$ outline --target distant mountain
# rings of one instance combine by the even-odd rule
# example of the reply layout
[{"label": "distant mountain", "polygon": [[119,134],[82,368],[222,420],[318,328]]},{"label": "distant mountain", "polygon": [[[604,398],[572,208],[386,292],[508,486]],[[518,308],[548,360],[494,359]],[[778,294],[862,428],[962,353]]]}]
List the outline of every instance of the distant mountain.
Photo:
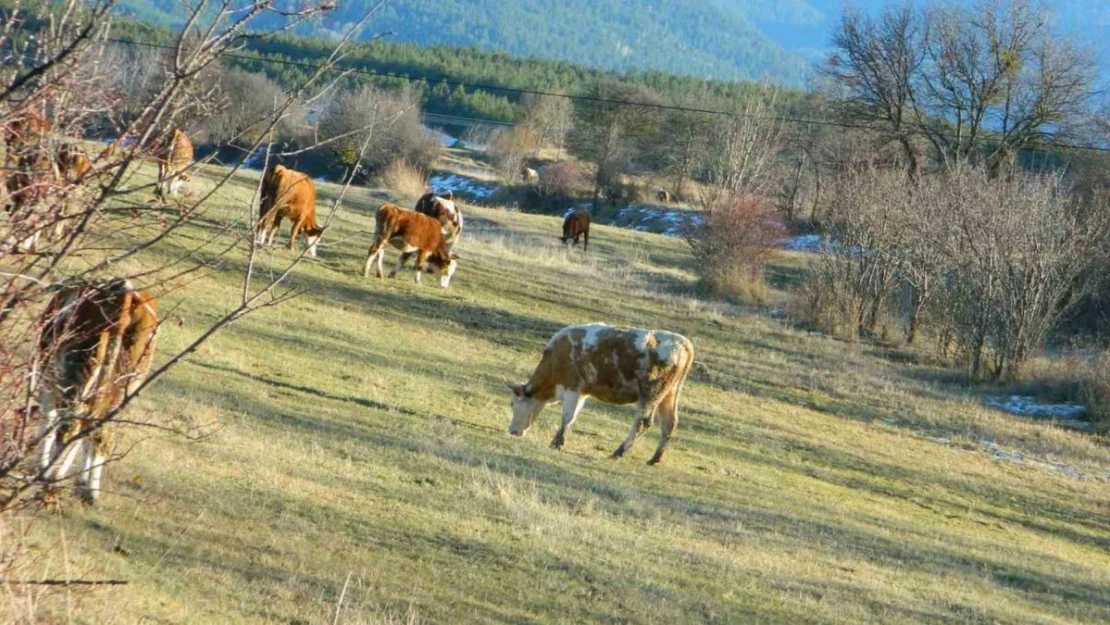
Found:
[{"label": "distant mountain", "polygon": [[[521,56],[561,60],[609,70],[654,70],[710,78],[733,79],[768,79],[797,87],[803,83],[813,62],[819,61],[827,51],[828,37],[846,3],[872,13],[897,0],[748,0],[561,0],[553,3],[518,0],[391,0],[360,34],[362,39],[392,30],[391,40],[426,45],[475,46]],[[1055,12],[1057,28],[1091,45],[1105,65],[1110,67],[1110,46],[1105,35],[1110,24],[1110,3],[1103,0],[1049,0],[1046,5]],[[359,18],[371,0],[338,0],[337,9],[299,29],[299,34],[332,37],[344,32]],[[180,0],[121,0],[120,12],[151,22],[174,24],[182,19]]]}]

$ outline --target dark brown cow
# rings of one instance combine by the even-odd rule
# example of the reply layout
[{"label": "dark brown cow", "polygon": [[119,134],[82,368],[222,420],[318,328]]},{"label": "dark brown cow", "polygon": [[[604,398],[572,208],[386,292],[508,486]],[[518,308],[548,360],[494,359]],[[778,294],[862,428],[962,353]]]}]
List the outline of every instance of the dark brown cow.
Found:
[{"label": "dark brown cow", "polygon": [[175,129],[167,141],[155,150],[155,157],[158,162],[158,180],[155,187],[155,193],[157,198],[164,201],[167,196],[167,188],[170,195],[176,197],[181,186],[191,178],[188,171],[194,160],[194,146],[188,135],[179,129]]},{"label": "dark brown cow", "polygon": [[580,237],[584,237],[584,251],[588,249],[589,232],[591,221],[590,213],[584,209],[578,209],[568,212],[565,216],[563,224],[563,235],[559,238],[565,245],[569,245],[572,240],[574,245],[577,245]]},{"label": "dark brown cow", "polygon": [[43,360],[39,402],[41,447],[39,457],[40,477],[50,484],[65,478],[73,461],[79,454],[82,458],[77,479],[77,492],[85,503],[93,504],[99,495],[102,471],[110,450],[110,439],[103,420],[143,383],[150,368],[155,348],[158,325],[156,300],[149,293],[137,290],[125,279],[117,278],[105,282],[66,285],[53,297],[42,317],[38,347]]},{"label": "dark brown cow", "polygon": [[555,334],[546,345],[540,362],[526,383],[507,384],[512,392],[511,403],[513,414],[509,429],[511,435],[522,436],[547,405],[557,402],[562,403],[562,423],[551,443],[551,448],[560,449],[564,444],[566,434],[589,396],[604,402],[618,405],[637,404],[639,410],[629,436],[612,454],[614,458],[623,456],[656,418],[661,428],[659,445],[648,464],[656,464],[661,460],[678,420],[678,402],[684,382],[694,362],[694,351],[691,342],[679,334],[664,331],[614,327],[604,324],[567,327]]},{"label": "dark brown cow", "polygon": [[380,278],[384,277],[382,265],[386,243],[403,252],[389,277],[394,277],[411,254],[417,255],[415,280],[419,283],[427,262],[440,275],[440,287],[446,288],[457,268],[457,255],[450,251],[442,231],[442,227],[436,219],[423,214],[407,210],[390,203],[385,203],[377,210],[375,239],[369,250],[364,267],[364,277],[368,277],[372,265],[376,264],[376,275]]},{"label": "dark brown cow", "polygon": [[279,164],[271,167],[265,174],[261,191],[260,218],[257,227],[257,240],[259,244],[273,245],[274,238],[283,218],[288,218],[292,223],[289,240],[288,249],[294,249],[297,236],[304,233],[309,257],[316,257],[316,248],[323,231],[318,225],[315,218],[316,192],[314,184],[308,175],[287,168]]}]

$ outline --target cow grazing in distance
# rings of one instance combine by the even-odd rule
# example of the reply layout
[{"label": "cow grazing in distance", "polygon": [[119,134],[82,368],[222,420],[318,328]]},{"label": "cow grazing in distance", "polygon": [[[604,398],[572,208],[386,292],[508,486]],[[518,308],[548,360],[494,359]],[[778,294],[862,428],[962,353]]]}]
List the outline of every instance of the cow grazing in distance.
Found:
[{"label": "cow grazing in distance", "polygon": [[671,203],[674,199],[673,195],[669,192],[663,189],[659,189],[656,194],[657,200],[662,203]]},{"label": "cow grazing in distance", "polygon": [[164,201],[168,194],[176,197],[180,188],[191,178],[188,172],[194,160],[194,146],[188,135],[179,129],[175,129],[169,139],[155,150],[155,157],[158,162],[158,180],[155,187],[155,194],[159,200]]},{"label": "cow grazing in distance", "polygon": [[591,219],[589,211],[582,209],[574,209],[567,212],[564,218],[563,227],[563,234],[560,238],[564,245],[570,245],[573,240],[573,245],[577,245],[580,237],[584,237],[584,251],[588,250],[588,244]]},{"label": "cow grazing in distance", "polygon": [[525,166],[521,170],[521,177],[522,181],[529,183],[533,183],[539,181],[539,173],[535,169]]},{"label": "cow grazing in distance", "polygon": [[257,226],[257,243],[273,245],[274,238],[282,220],[287,218],[292,222],[288,245],[288,249],[294,249],[297,236],[304,233],[309,256],[315,258],[317,246],[323,231],[317,224],[315,215],[316,201],[316,192],[314,184],[308,175],[289,169],[279,164],[271,166],[264,176],[261,189],[260,216]]},{"label": "cow grazing in distance", "polygon": [[34,111],[26,111],[6,123],[2,129],[4,142],[6,149],[6,159],[9,164],[18,161],[24,149],[31,146],[36,146],[42,142],[51,129],[51,124],[44,116]]},{"label": "cow grazing in distance", "polygon": [[449,249],[453,249],[461,234],[463,219],[461,212],[454,199],[453,192],[449,191],[441,196],[434,193],[428,193],[419,198],[415,208],[416,212],[429,216],[437,220],[441,224],[444,236],[447,241]]},{"label": "cow grazing in distance", "polygon": [[411,255],[416,254],[416,269],[415,280],[419,283],[427,265],[440,275],[440,286],[446,289],[457,268],[457,255],[451,252],[442,231],[442,227],[436,219],[423,214],[407,210],[390,203],[385,203],[377,210],[375,239],[369,250],[364,267],[364,277],[368,277],[372,266],[376,261],[376,276],[383,278],[382,264],[387,242],[402,253],[389,277],[394,277]]},{"label": "cow grazing in distance", "polygon": [[558,450],[564,445],[566,433],[574,422],[588,396],[613,405],[637,404],[638,412],[629,436],[611,455],[615,458],[623,456],[656,418],[661,429],[659,445],[648,464],[659,464],[678,421],[678,401],[685,380],[694,362],[694,351],[691,342],[681,335],[665,331],[621,328],[600,324],[567,327],[555,334],[546,345],[540,362],[527,382],[518,384],[506,383],[512,392],[511,403],[513,414],[509,429],[511,436],[522,436],[548,404],[560,402],[562,406],[562,422],[550,446]]},{"label": "cow grazing in distance", "polygon": [[55,157],[60,175],[70,182],[77,182],[83,180],[91,170],[92,166],[86,151],[79,144],[67,143],[58,147]]},{"label": "cow grazing in distance", "polygon": [[158,325],[156,300],[149,293],[135,289],[128,280],[117,278],[103,282],[65,285],[55,294],[41,317],[38,347],[42,370],[37,382],[39,390],[40,438],[39,466],[40,476],[49,485],[67,477],[71,465],[77,456],[81,458],[77,480],[77,493],[86,504],[94,504],[99,494],[102,472],[110,450],[110,438],[104,419],[143,383],[150,368],[155,348]]}]

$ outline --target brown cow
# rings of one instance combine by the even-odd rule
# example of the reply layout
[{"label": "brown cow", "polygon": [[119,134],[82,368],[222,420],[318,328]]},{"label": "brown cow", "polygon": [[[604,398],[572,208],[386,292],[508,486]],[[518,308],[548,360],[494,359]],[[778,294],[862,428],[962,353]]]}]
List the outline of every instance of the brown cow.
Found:
[{"label": "brown cow", "polygon": [[158,162],[158,180],[155,187],[155,194],[159,200],[164,201],[167,196],[167,187],[170,195],[176,197],[181,186],[191,178],[188,171],[194,161],[194,147],[190,138],[181,129],[175,129],[167,141],[155,150],[155,157]]},{"label": "brown cow", "polygon": [[589,232],[591,221],[590,213],[584,209],[574,209],[567,212],[564,218],[563,227],[563,234],[559,239],[566,245],[570,245],[571,240],[577,246],[580,237],[584,237],[584,251],[588,249]]},{"label": "brown cow", "polygon": [[77,479],[77,492],[86,504],[95,503],[100,491],[101,474],[110,450],[110,438],[104,430],[104,420],[141,386],[150,368],[155,348],[158,327],[157,302],[149,293],[135,289],[128,280],[117,278],[104,282],[65,285],[52,299],[42,317],[38,347],[43,363],[41,378],[38,382],[41,444],[39,456],[40,478],[51,484],[66,477],[72,463],[79,453],[82,458]]},{"label": "brown cow", "polygon": [[323,231],[318,225],[315,218],[316,192],[314,184],[308,175],[289,169],[279,164],[271,167],[266,173],[262,184],[260,210],[260,217],[257,227],[257,243],[273,245],[273,240],[283,218],[288,218],[292,223],[289,240],[288,249],[293,250],[298,234],[304,233],[309,257],[316,257],[316,248]]},{"label": "brown cow", "polygon": [[564,444],[566,434],[589,396],[613,405],[637,404],[639,412],[628,437],[611,455],[616,459],[628,451],[656,418],[661,428],[659,445],[648,464],[657,464],[661,460],[678,420],[678,401],[685,380],[694,362],[694,351],[691,342],[679,334],[630,328],[618,328],[603,324],[567,327],[555,334],[547,343],[540,362],[527,382],[519,384],[507,383],[512,392],[511,405],[513,414],[509,429],[511,436],[522,436],[547,404],[562,403],[562,422],[550,446],[559,450]]},{"label": "brown cow", "polygon": [[673,197],[671,193],[663,189],[658,189],[656,196],[658,201],[664,203],[672,203]]},{"label": "brown cow", "polygon": [[3,137],[6,149],[6,159],[8,163],[14,163],[19,159],[24,148],[41,143],[51,128],[50,122],[42,115],[34,111],[26,111],[3,126]]},{"label": "brown cow", "polygon": [[83,179],[91,171],[92,166],[86,151],[79,144],[67,143],[58,147],[55,158],[59,172],[68,182],[77,182]]},{"label": "brown cow", "polygon": [[403,252],[389,277],[394,277],[414,252],[417,258],[415,279],[418,284],[428,262],[440,277],[440,286],[446,289],[457,268],[458,256],[450,251],[438,221],[426,215],[405,209],[390,203],[385,203],[377,210],[375,240],[371,246],[364,267],[364,277],[368,277],[372,266],[376,261],[376,276],[383,278],[382,265],[386,243]]},{"label": "brown cow", "polygon": [[453,249],[461,234],[463,219],[461,212],[453,198],[453,193],[449,191],[441,196],[434,193],[427,193],[419,198],[415,208],[416,212],[435,218],[441,224],[449,249]]}]

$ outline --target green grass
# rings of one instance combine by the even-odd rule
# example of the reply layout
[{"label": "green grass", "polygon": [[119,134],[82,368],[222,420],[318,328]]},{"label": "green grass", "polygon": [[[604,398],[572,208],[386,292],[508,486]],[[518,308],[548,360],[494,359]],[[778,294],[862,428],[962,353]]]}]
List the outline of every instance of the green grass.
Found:
[{"label": "green grass", "polygon": [[[134,415],[195,424],[211,434],[198,442],[154,431],[130,433],[135,450],[107,471],[106,493],[95,511],[75,505],[31,527],[25,575],[129,579],[129,586],[44,593],[34,601],[12,587],[0,599],[0,622],[31,612],[52,623],[327,623],[350,575],[339,623],[433,622],[438,623],[1110,623],[1110,449],[1088,436],[1000,414],[941,382],[937,370],[892,358],[885,349],[813,336],[753,311],[701,300],[690,258],[680,240],[595,226],[589,254],[558,246],[559,219],[468,207],[459,271],[448,290],[414,284],[409,273],[394,281],[360,278],[376,199],[356,188],[323,242],[319,260],[300,266],[289,282],[305,295],[242,320],[199,350],[138,402]],[[670,329],[693,339],[699,362],[683,395],[678,432],[661,467],[645,466],[655,443],[653,431],[622,461],[607,459],[634,419],[634,410],[589,403],[561,453],[547,449],[559,415],[553,406],[523,440],[508,437],[508,393],[501,382],[526,378],[550,335],[565,325],[592,321]],[[167,318],[158,355],[167,359],[237,299],[241,257],[188,287],[162,296]],[[143,262],[169,257],[175,246],[202,239],[216,223],[234,223],[254,186],[245,174],[221,191],[211,215]],[[997,460],[980,444],[983,438],[1025,454],[1023,463]],[[772,275],[788,280],[800,262],[792,255]],[[278,267],[293,254],[278,248],[263,267]],[[1064,463],[1084,476],[1070,477],[1051,463]],[[320,210],[336,188],[322,184]],[[202,175],[192,189],[212,184]]]}]

